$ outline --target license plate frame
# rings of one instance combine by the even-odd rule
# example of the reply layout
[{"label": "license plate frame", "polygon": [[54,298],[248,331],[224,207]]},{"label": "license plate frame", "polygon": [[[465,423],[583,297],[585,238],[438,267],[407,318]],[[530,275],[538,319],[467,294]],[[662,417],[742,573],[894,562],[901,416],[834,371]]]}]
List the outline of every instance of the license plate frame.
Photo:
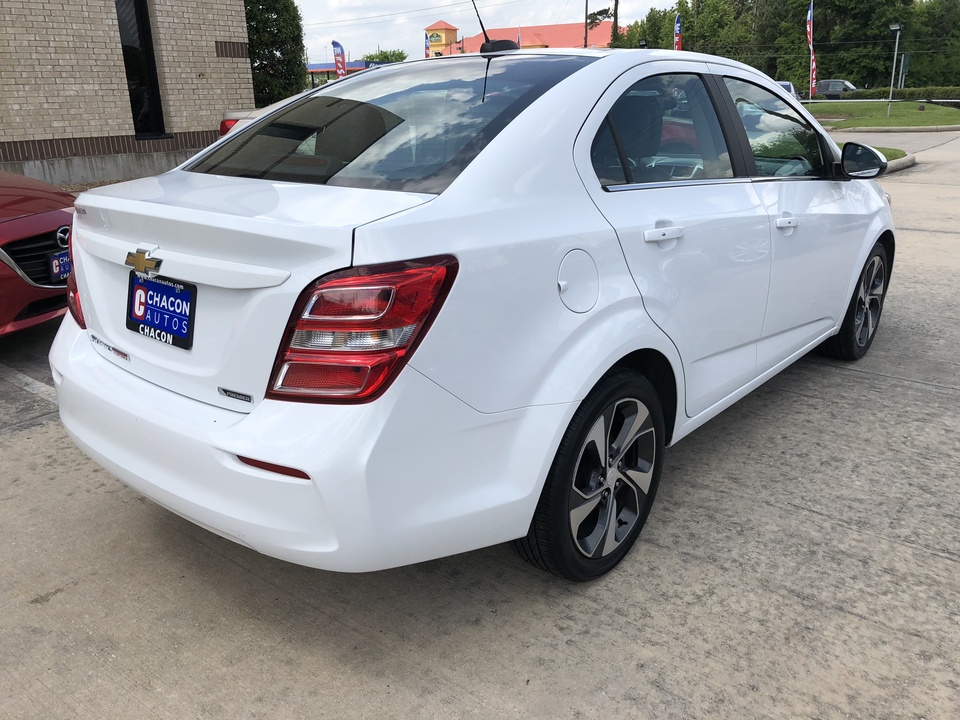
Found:
[{"label": "license plate frame", "polygon": [[47,254],[48,268],[50,272],[51,282],[58,283],[65,280],[69,275],[72,269],[71,259],[68,248]]},{"label": "license plate frame", "polygon": [[162,343],[190,351],[193,344],[197,297],[197,285],[164,276],[149,277],[131,271],[129,277],[126,316],[126,326],[129,330]]}]

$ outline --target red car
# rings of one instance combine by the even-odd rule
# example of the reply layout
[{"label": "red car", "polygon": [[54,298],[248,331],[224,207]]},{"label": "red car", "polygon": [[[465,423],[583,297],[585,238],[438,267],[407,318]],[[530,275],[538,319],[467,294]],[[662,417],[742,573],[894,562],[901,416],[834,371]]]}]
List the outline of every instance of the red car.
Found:
[{"label": "red car", "polygon": [[0,172],[0,336],[56,318],[65,313],[67,280],[71,268],[68,245],[72,219],[73,195],[46,183],[15,174]]}]

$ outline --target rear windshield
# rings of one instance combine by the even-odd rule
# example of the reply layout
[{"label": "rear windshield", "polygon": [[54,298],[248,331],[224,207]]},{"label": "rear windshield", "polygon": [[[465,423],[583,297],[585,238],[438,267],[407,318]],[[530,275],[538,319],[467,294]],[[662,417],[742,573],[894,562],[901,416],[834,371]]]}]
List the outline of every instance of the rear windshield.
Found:
[{"label": "rear windshield", "polygon": [[478,56],[408,63],[378,68],[330,85],[241,132],[186,169],[194,172],[294,182],[432,193],[441,193],[495,136],[526,107],[555,84],[595,59],[586,57],[509,55],[486,58]]}]

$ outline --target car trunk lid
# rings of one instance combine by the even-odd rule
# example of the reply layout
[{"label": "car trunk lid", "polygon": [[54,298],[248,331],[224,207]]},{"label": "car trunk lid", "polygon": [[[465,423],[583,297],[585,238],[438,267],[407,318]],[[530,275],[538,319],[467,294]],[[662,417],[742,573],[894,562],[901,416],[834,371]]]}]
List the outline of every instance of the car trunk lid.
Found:
[{"label": "car trunk lid", "polygon": [[104,358],[148,381],[194,399],[240,411],[249,411],[262,399],[290,313],[301,292],[314,278],[351,265],[353,229],[361,225],[426,202],[431,195],[229,178],[178,171],[87,193],[78,198],[73,243],[84,316],[95,346]]}]

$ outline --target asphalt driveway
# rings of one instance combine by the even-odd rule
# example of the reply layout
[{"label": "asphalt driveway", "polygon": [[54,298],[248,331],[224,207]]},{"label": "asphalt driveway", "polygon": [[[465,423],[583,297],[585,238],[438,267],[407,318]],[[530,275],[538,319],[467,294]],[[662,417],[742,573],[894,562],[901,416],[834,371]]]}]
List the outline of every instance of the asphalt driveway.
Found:
[{"label": "asphalt driveway", "polygon": [[896,263],[881,327],[869,356],[853,366],[809,356],[668,451],[659,498],[639,544],[615,573],[595,583],[575,586],[536,572],[503,546],[396,570],[364,575],[341,575],[306,569],[264,557],[191,525],[140,497],[83,457],[66,436],[56,414],[45,355],[56,329],[50,326],[0,340],[0,718],[459,718],[960,718],[960,290],[960,132],[910,135],[917,149],[892,136],[856,136],[869,143],[917,151],[919,165],[884,179],[899,227]]}]

